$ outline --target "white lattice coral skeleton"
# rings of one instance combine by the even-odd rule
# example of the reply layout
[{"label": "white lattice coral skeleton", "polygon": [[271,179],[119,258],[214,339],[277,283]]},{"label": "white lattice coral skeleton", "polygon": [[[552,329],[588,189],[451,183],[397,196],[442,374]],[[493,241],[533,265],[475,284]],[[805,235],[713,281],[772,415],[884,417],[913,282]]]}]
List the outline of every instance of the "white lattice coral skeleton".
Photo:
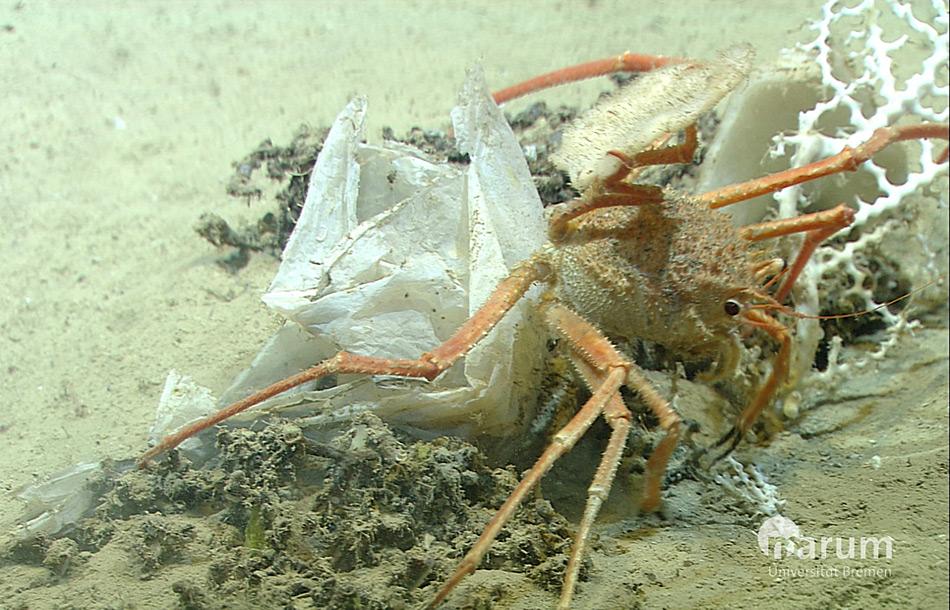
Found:
[{"label": "white lattice coral skeleton", "polygon": [[715,481],[731,494],[743,502],[757,514],[771,516],[779,513],[786,502],[779,495],[777,487],[769,482],[758,468],[754,465],[744,465],[729,455],[723,462],[719,472],[715,475]]},{"label": "white lattice coral skeleton", "polygon": [[[916,8],[895,0],[864,0],[851,7],[838,0],[831,0],[822,7],[822,18],[811,25],[817,37],[795,51],[806,53],[818,64],[827,98],[801,114],[796,134],[776,136],[772,156],[785,156],[792,147],[791,166],[799,167],[865,141],[876,129],[890,125],[921,121],[944,122],[948,121],[948,14],[945,2],[919,3]],[[906,210],[910,201],[945,180],[947,164],[934,162],[943,144],[924,140],[908,144],[907,150],[916,150],[920,156],[907,160],[906,180],[900,184],[888,178],[886,166],[872,160],[859,170],[871,174],[880,193],[869,202],[855,196],[857,212],[854,223],[845,232],[850,240],[843,245],[827,244],[818,249],[797,284],[796,303],[801,312],[818,314],[818,287],[833,275],[850,277],[850,287],[840,296],[869,311],[879,306],[866,286],[867,272],[856,263],[859,255],[878,245],[889,230],[899,229],[898,210]],[[796,336],[799,375],[809,368],[822,333],[816,320],[799,320]],[[935,279],[946,270],[946,250],[915,234],[926,257],[926,274]],[[805,199],[799,186],[775,194],[781,218],[799,215]],[[889,328],[890,337],[873,357],[881,358],[900,332],[917,324],[883,307],[880,312]],[[848,126],[827,134],[830,121]],[[917,65],[911,58],[910,50],[925,53]],[[946,209],[946,189],[942,188],[941,205]],[[826,378],[844,370],[829,370]],[[832,369],[851,365],[832,363]],[[867,361],[853,362],[853,366],[863,366]]]}]

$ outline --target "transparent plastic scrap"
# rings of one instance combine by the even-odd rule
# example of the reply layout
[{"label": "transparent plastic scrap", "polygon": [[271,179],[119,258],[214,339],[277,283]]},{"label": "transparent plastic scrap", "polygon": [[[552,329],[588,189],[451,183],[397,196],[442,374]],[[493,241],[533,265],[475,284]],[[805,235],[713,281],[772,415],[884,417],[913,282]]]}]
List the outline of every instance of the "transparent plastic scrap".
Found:
[{"label": "transparent plastic scrap", "polygon": [[55,536],[75,524],[78,520],[91,514],[96,507],[97,495],[90,486],[96,479],[104,475],[105,470],[102,462],[83,462],[49,476],[41,482],[26,486],[16,492],[16,497],[25,503],[23,514],[14,532],[16,536],[23,539],[39,536]]}]

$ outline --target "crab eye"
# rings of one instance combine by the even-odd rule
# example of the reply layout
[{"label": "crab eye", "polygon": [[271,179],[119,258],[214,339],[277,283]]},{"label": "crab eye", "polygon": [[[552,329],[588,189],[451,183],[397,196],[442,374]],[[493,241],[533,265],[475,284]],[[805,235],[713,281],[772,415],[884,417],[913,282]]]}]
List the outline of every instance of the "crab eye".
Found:
[{"label": "crab eye", "polygon": [[735,316],[739,314],[741,310],[741,305],[736,301],[731,299],[724,302],[724,311],[727,315],[731,316]]}]

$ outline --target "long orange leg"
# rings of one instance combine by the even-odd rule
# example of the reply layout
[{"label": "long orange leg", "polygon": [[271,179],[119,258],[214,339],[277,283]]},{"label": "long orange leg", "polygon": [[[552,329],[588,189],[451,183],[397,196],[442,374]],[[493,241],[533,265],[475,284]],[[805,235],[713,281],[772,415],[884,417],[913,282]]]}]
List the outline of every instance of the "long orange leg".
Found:
[{"label": "long orange leg", "polygon": [[[667,430],[667,436],[660,445],[674,445],[678,436],[679,418],[629,361],[619,353],[595,327],[565,306],[555,303],[542,305],[546,322],[554,331],[568,342],[576,365],[593,390],[592,396],[565,427],[556,434],[551,444],[532,467],[486,527],[477,541],[428,606],[433,608],[440,604],[463,578],[474,571],[500,531],[526,496],[560,457],[572,448],[602,412],[613,431],[591,486],[588,501],[568,563],[559,609],[569,607],[590,529],[611,486],[628,435],[630,415],[619,396],[618,389],[623,383],[638,392],[652,408],[661,407],[661,423]],[[659,495],[659,481],[646,485]]]},{"label": "long orange leg", "polygon": [[788,296],[794,283],[801,273],[813,252],[824,240],[850,225],[854,221],[855,212],[843,203],[834,208],[793,218],[776,220],[750,225],[740,229],[740,236],[753,242],[801,232],[806,232],[805,239],[794,261],[787,271],[781,285],[773,297],[781,303]]},{"label": "long orange leg", "polygon": [[563,240],[567,234],[569,229],[568,225],[570,221],[595,210],[610,207],[643,205],[659,203],[663,200],[663,192],[659,187],[648,185],[633,185],[623,184],[617,185],[617,192],[612,192],[603,185],[596,183],[585,191],[581,197],[557,206],[549,222],[548,235],[552,242],[557,243]]},{"label": "long orange leg", "polygon": [[692,163],[698,145],[698,134],[696,124],[691,124],[684,129],[684,139],[682,143],[663,147],[657,146],[641,152],[634,155],[630,163],[631,167],[636,167],[652,165]]},{"label": "long orange leg", "polygon": [[786,380],[789,371],[791,350],[791,337],[788,330],[782,323],[760,310],[747,310],[741,314],[744,322],[752,326],[763,330],[779,343],[779,350],[773,362],[772,371],[750,404],[744,409],[737,422],[713,447],[718,447],[728,444],[727,449],[712,461],[718,461],[733,451],[758,418],[764,408],[769,404],[780,384]]},{"label": "long orange leg", "polygon": [[[586,361],[593,365],[605,358],[622,358],[625,365],[629,370],[625,385],[636,392],[658,419],[660,426],[666,433],[648,460],[644,482],[643,509],[647,511],[655,510],[659,506],[662,481],[669,459],[679,440],[681,421],[680,417],[661,396],[636,365],[619,356],[607,340],[594,326],[566,307],[559,305],[548,308],[547,315],[548,323],[556,328],[561,335],[568,337],[575,351],[583,354]],[[591,345],[604,346],[602,354],[591,353]],[[594,389],[598,386],[591,377],[585,375],[588,385]]]},{"label": "long orange leg", "polygon": [[549,238],[555,242],[562,240],[567,232],[567,226],[570,221],[594,210],[610,207],[642,205],[661,202],[663,198],[662,188],[652,185],[630,184],[624,181],[633,171],[647,166],[678,163],[690,163],[694,157],[698,142],[696,125],[690,125],[685,130],[685,138],[682,143],[668,146],[658,146],[639,153],[631,157],[617,151],[608,152],[608,157],[613,157],[617,163],[615,171],[610,175],[592,183],[579,198],[559,205],[549,223]]},{"label": "long orange leg", "polygon": [[[631,414],[624,404],[619,393],[614,392],[603,409],[603,415],[611,429],[611,434],[589,488],[587,500],[581,521],[578,526],[563,580],[558,608],[566,610],[570,605],[576,585],[580,568],[589,539],[591,529],[602,506],[608,497],[620,463],[629,433],[631,421]],[[590,388],[594,391],[603,384],[604,376],[596,371],[580,357],[572,353],[572,360]]]},{"label": "long orange leg", "polygon": [[604,382],[566,426],[555,435],[550,446],[545,450],[537,461],[525,475],[502,506],[489,522],[476,542],[427,607],[433,609],[440,605],[463,578],[474,571],[500,531],[527,495],[560,457],[572,448],[601,413],[605,405],[623,382],[626,372],[622,367],[615,367],[610,371]]},{"label": "long orange leg", "polygon": [[628,386],[635,390],[657,418],[660,426],[666,433],[654,450],[647,462],[644,477],[644,492],[641,506],[644,511],[652,511],[659,508],[661,500],[661,488],[669,460],[679,441],[681,433],[681,418],[636,367],[632,368],[628,378]]},{"label": "long orange leg", "polygon": [[[654,451],[647,463],[642,504],[644,510],[654,510],[659,506],[662,480],[670,457],[679,439],[681,419],[634,364],[625,359],[595,327],[570,309],[562,305],[551,305],[545,311],[547,323],[570,342],[574,363],[590,388],[595,391],[600,388],[604,380],[603,362],[623,363],[628,369],[625,385],[634,390],[655,414],[666,434]],[[565,574],[559,608],[568,608],[575,588],[580,566],[593,523],[610,491],[630,428],[630,413],[616,392],[604,406],[603,414],[612,432],[589,490],[588,498]]]},{"label": "long orange leg", "polygon": [[[719,208],[765,194],[775,192],[791,186],[843,171],[855,171],[858,167],[887,146],[898,141],[921,139],[950,139],[950,124],[924,123],[923,124],[885,127],[876,130],[868,140],[855,148],[847,147],[834,156],[802,166],[748,181],[728,186],[699,195],[699,200],[713,209]],[[947,161],[946,150],[938,160]]]},{"label": "long orange leg", "polygon": [[686,59],[671,57],[627,53],[621,55],[588,62],[564,68],[538,76],[494,93],[493,98],[498,105],[525,95],[555,86],[619,72],[644,72],[674,63],[685,63]]},{"label": "long orange leg", "polygon": [[[580,567],[593,524],[603,504],[608,496],[620,462],[630,428],[630,414],[619,394],[615,393],[603,409],[603,414],[612,431],[599,465],[588,491],[588,500],[575,537],[575,541],[565,573],[559,608],[568,608],[575,588]],[[647,463],[642,504],[643,511],[652,511],[659,507],[662,481],[666,471],[668,461],[679,440],[681,419],[639,371],[635,365],[630,364],[626,385],[634,389],[658,417],[666,435],[655,449]],[[576,356],[573,361],[590,388],[595,389],[602,383],[603,375],[598,373]]]},{"label": "long orange leg", "polygon": [[536,256],[513,269],[509,276],[499,284],[479,310],[470,318],[444,343],[416,359],[392,359],[364,356],[342,352],[298,374],[277,382],[250,396],[189,425],[164,438],[156,445],[143,454],[139,461],[139,466],[145,466],[153,458],[177,446],[187,439],[249,408],[299,385],[332,374],[389,375],[433,379],[464,355],[491,330],[536,281],[544,280],[551,271],[543,258]]}]

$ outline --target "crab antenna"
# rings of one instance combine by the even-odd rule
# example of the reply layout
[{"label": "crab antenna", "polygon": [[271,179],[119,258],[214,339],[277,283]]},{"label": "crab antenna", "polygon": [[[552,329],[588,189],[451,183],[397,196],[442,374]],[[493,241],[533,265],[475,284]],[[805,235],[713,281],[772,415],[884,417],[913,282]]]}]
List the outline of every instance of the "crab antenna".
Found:
[{"label": "crab antenna", "polygon": [[621,55],[574,65],[544,74],[493,93],[493,99],[498,105],[534,92],[560,85],[618,72],[646,72],[673,63],[685,63],[687,59],[674,57],[640,54],[626,52]]},{"label": "crab antenna", "polygon": [[901,296],[881,304],[871,309],[849,313],[822,315],[811,315],[796,311],[770,297],[766,298],[768,302],[764,303],[749,305],[749,309],[758,309],[778,311],[786,315],[800,319],[831,320],[839,319],[854,318],[870,314],[901,301],[907,299],[920,292],[939,282],[943,278],[938,278],[927,283]]}]

